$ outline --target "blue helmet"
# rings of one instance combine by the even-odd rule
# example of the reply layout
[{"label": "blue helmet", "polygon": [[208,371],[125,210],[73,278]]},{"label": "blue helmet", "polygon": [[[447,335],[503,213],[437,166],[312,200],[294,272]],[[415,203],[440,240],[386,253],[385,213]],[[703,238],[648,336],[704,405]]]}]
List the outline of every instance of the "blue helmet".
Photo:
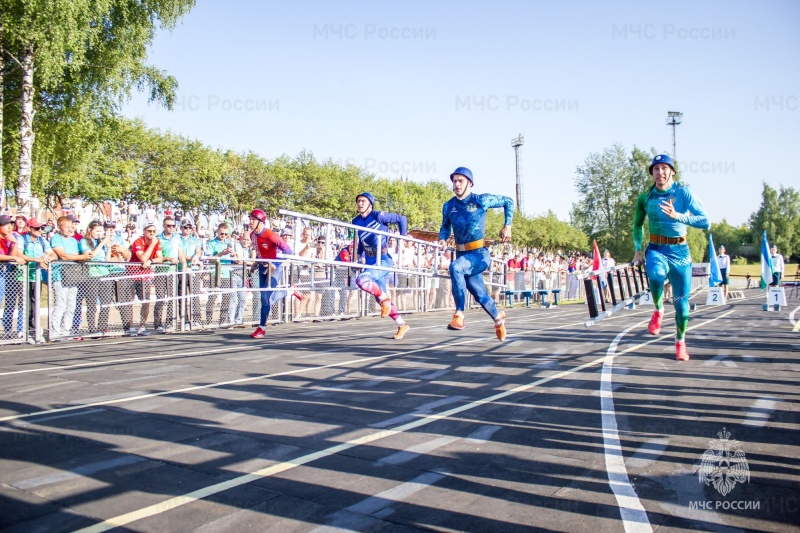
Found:
[{"label": "blue helmet", "polygon": [[371,194],[367,192],[363,192],[359,194],[358,194],[356,198],[357,201],[359,199],[358,198],[363,196],[364,197],[368,199],[374,209],[375,199],[372,194]]},{"label": "blue helmet", "polygon": [[653,160],[651,164],[648,169],[648,173],[652,176],[652,169],[655,165],[660,164],[665,164],[671,167],[674,173],[675,169],[674,163],[671,157],[665,154],[661,154],[656,156]]},{"label": "blue helmet", "polygon": [[459,167],[449,176],[452,182],[454,175],[459,174],[465,176],[474,187],[472,172],[468,168],[464,167]]}]

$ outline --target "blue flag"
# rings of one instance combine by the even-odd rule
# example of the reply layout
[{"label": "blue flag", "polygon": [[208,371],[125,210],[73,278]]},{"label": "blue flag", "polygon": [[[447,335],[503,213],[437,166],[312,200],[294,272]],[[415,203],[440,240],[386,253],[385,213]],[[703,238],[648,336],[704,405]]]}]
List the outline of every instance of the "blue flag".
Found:
[{"label": "blue flag", "polygon": [[761,271],[760,288],[763,290],[773,282],[773,266],[771,258],[769,244],[767,238],[766,230],[764,230],[762,236],[761,259]]},{"label": "blue flag", "polygon": [[710,232],[708,236],[710,267],[710,272],[709,287],[715,287],[722,282],[722,277],[714,247],[712,234]]}]

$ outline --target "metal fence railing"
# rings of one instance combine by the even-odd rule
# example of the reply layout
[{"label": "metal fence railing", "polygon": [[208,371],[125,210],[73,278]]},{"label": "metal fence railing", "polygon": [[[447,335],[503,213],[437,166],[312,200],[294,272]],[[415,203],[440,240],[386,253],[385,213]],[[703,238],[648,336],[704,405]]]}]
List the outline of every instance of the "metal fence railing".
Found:
[{"label": "metal fence railing", "polygon": [[[296,252],[277,260],[204,258],[201,264],[185,270],[174,264],[155,264],[145,269],[141,263],[88,261],[84,262],[53,261],[43,268],[34,262],[23,266],[0,263],[0,310],[3,326],[0,343],[47,342],[80,338],[194,331],[233,327],[255,327],[260,321],[262,292],[297,291],[303,299],[285,298],[271,306],[267,324],[346,319],[378,315],[381,309],[373,296],[358,288],[356,278],[366,268],[388,270],[387,283],[390,297],[400,313],[454,310],[449,267],[452,249],[442,250],[435,243],[385,232],[394,261],[392,269],[338,260],[338,252],[352,241],[354,225],[296,213],[283,212],[296,237],[286,239]],[[503,261],[494,258],[483,278],[490,293],[500,305],[509,305],[507,291],[540,287],[563,289],[562,297],[582,298],[583,286],[574,274],[559,272],[544,277],[535,272],[510,272]],[[327,241],[315,254],[299,255],[300,230],[309,226],[317,243]],[[259,269],[273,277],[280,264],[274,287],[260,285]],[[478,307],[470,296],[467,303],[471,307]]]}]

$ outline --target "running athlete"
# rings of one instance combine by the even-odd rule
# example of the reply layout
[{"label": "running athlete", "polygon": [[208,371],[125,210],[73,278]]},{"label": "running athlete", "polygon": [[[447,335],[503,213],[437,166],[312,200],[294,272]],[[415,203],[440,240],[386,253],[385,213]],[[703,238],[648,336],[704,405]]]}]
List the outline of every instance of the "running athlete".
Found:
[{"label": "running athlete", "polygon": [[673,302],[676,312],[676,359],[686,362],[689,358],[684,337],[689,317],[689,295],[691,287],[691,267],[692,261],[686,237],[686,226],[709,230],[710,224],[701,202],[693,196],[689,188],[674,181],[675,170],[673,160],[668,155],[656,155],[648,169],[654,179],[654,184],[638,198],[634,217],[633,234],[635,252],[634,263],[642,261],[643,224],[646,216],[649,223],[650,241],[644,254],[646,271],[654,303],[656,308],[648,325],[648,332],[656,336],[660,333],[664,311],[663,306],[664,284],[667,277],[673,288]]},{"label": "running athlete", "polygon": [[[284,254],[292,254],[292,249],[281,237],[266,227],[267,217],[266,213],[259,209],[254,209],[249,215],[251,231],[251,240],[253,252],[256,258],[263,259],[277,259],[277,252],[280,251]],[[259,326],[250,336],[257,339],[265,336],[265,328],[272,304],[279,302],[291,293],[287,290],[279,291],[260,291],[260,319]],[[270,263],[258,263],[259,287],[263,289],[269,287],[276,288],[281,277],[282,267],[282,262],[273,262],[274,270],[271,278],[269,274]],[[296,289],[292,289],[292,295],[302,301],[303,297]]]},{"label": "running athlete", "polygon": [[449,269],[452,282],[452,291],[457,311],[447,328],[454,330],[464,329],[464,312],[467,290],[494,320],[497,338],[502,341],[506,339],[506,330],[504,324],[505,313],[498,311],[494,301],[487,292],[483,279],[482,273],[489,268],[491,261],[490,253],[484,244],[486,213],[489,208],[504,208],[505,215],[503,227],[500,232],[500,239],[505,243],[510,241],[514,204],[512,199],[503,195],[473,194],[471,190],[474,183],[471,171],[464,167],[458,167],[450,176],[455,196],[444,204],[442,212],[443,219],[439,235],[439,245],[445,249],[446,241],[452,233],[455,239],[456,258],[450,265]]},{"label": "running athlete", "polygon": [[[356,283],[359,288],[374,296],[381,308],[381,318],[390,317],[398,324],[398,329],[393,338],[401,340],[410,327],[403,319],[390,299],[386,285],[386,278],[391,272],[390,270],[376,269],[366,269],[356,278]],[[374,211],[374,196],[367,192],[357,195],[356,202],[358,215],[352,220],[352,224],[361,227],[387,232],[389,224],[398,224],[400,229],[400,235],[407,235],[407,217],[398,214],[381,211]],[[362,230],[357,230],[355,237],[355,244],[354,248],[356,252],[354,262],[361,260],[368,265],[374,265],[391,268],[394,263],[388,251],[388,237]]]}]

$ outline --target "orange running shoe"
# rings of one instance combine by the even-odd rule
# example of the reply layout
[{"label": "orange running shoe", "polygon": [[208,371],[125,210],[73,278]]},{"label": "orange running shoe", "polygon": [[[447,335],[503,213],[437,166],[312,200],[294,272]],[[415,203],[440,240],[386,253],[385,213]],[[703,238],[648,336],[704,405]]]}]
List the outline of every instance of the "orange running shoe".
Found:
[{"label": "orange running shoe", "polygon": [[391,301],[388,297],[385,299],[380,301],[380,315],[382,319],[388,317],[391,311]]},{"label": "orange running shoe", "polygon": [[505,340],[506,336],[506,330],[504,324],[505,315],[504,312],[501,312],[500,315],[501,322],[499,324],[495,321],[495,330],[497,338],[501,341]]},{"label": "orange running shoe", "polygon": [[460,330],[464,329],[464,317],[461,315],[455,314],[452,320],[448,325],[448,329],[455,330]]},{"label": "orange running shoe", "polygon": [[658,335],[661,329],[663,317],[663,312],[654,311],[654,312],[648,325],[648,330],[650,334],[654,335]]},{"label": "orange running shoe", "polygon": [[407,323],[400,326],[399,326],[398,330],[393,337],[393,339],[397,339],[398,340],[403,338],[406,333],[410,328],[410,327]]},{"label": "orange running shoe", "polygon": [[676,359],[679,361],[689,361],[690,357],[687,351],[685,340],[676,341],[675,348],[676,346]]}]

